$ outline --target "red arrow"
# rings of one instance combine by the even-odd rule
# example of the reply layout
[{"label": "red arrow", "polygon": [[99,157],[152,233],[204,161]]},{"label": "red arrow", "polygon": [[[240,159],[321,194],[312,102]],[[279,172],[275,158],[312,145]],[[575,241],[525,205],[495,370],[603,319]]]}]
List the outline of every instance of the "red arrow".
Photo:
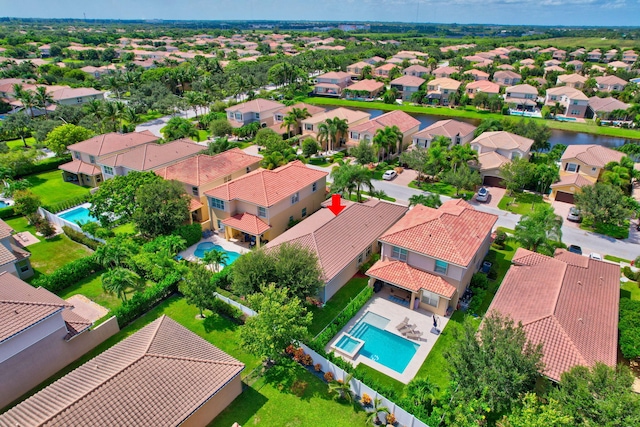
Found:
[{"label": "red arrow", "polygon": [[341,196],[338,194],[333,194],[331,200],[331,204],[327,207],[337,216],[346,206],[341,205]]}]

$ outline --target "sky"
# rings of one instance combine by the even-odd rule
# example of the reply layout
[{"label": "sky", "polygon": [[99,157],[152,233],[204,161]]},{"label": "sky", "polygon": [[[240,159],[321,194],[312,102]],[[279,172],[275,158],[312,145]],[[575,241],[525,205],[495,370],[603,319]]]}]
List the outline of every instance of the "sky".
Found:
[{"label": "sky", "polygon": [[223,0],[33,0],[29,1],[9,0],[0,0],[0,16],[40,18],[82,18],[84,13],[88,19],[140,19],[225,20],[316,20],[339,21],[379,21],[499,24],[555,25],[578,26],[640,26],[640,0]]}]

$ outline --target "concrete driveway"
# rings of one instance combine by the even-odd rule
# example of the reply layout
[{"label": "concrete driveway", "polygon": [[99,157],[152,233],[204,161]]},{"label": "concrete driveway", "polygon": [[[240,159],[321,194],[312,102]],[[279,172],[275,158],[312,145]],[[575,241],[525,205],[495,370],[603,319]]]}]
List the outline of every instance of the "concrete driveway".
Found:
[{"label": "concrete driveway", "polygon": [[417,172],[415,170],[405,169],[404,169],[402,173],[397,175],[392,181],[394,184],[399,185],[403,185],[408,186],[410,182],[414,181],[415,180],[417,176]]},{"label": "concrete driveway", "polygon": [[556,214],[563,218],[563,226],[571,228],[580,229],[580,225],[579,223],[567,220],[567,216],[569,213],[570,208],[575,206],[572,204],[558,201],[550,201],[550,203],[554,209]]},{"label": "concrete driveway", "polygon": [[489,190],[489,197],[487,202],[478,202],[475,200],[475,196],[468,202],[474,206],[485,206],[493,208],[498,208],[498,204],[505,194],[506,193],[506,189],[498,187],[483,186]]}]

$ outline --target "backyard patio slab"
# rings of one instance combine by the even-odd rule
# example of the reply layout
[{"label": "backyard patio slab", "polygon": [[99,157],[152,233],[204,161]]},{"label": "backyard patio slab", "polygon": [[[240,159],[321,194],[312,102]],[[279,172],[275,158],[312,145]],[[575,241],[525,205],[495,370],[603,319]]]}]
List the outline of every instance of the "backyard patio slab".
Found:
[{"label": "backyard patio slab", "polygon": [[33,244],[38,243],[41,241],[30,232],[26,231],[24,232],[15,233],[14,236],[15,239],[21,246],[26,247]]},{"label": "backyard patio slab", "polygon": [[77,294],[69,297],[66,301],[75,307],[71,310],[75,313],[91,322],[94,322],[103,317],[109,312],[109,310],[94,302],[89,299],[83,295]]}]

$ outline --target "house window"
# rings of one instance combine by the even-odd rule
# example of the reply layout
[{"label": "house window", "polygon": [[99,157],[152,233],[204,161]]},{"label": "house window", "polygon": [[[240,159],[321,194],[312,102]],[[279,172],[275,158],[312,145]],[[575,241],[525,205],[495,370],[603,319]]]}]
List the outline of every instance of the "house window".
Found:
[{"label": "house window", "polygon": [[302,209],[301,215],[302,217],[306,217],[307,213],[307,209],[306,207]]},{"label": "house window", "polygon": [[351,132],[351,139],[357,139],[355,140],[359,139],[359,134],[356,132]]},{"label": "house window", "polygon": [[81,154],[78,152],[74,152],[74,156],[76,160],[77,159],[80,160],[81,158]]},{"label": "house window", "polygon": [[407,258],[407,251],[408,250],[397,247],[394,246],[392,249],[392,253],[391,258],[406,262]]},{"label": "house window", "polygon": [[596,172],[597,168],[596,167],[592,167],[592,173],[595,172]]},{"label": "house window", "polygon": [[369,246],[366,251],[366,257],[369,257],[371,255],[372,251],[372,246]]},{"label": "house window", "polygon": [[112,167],[104,166],[104,170],[103,168],[105,174],[113,175],[114,174],[113,169]]},{"label": "house window", "polygon": [[95,164],[95,157],[93,156],[91,156],[89,157],[90,163]]},{"label": "house window", "polygon": [[358,261],[358,265],[361,265],[363,263],[363,259],[364,257],[362,253],[360,255],[359,253]]},{"label": "house window", "polygon": [[520,157],[519,153],[515,152],[514,151],[511,155],[511,160],[514,160]]},{"label": "house window", "polygon": [[299,193],[297,192],[291,196],[291,204],[295,204],[295,203],[299,202]]},{"label": "house window", "polygon": [[567,163],[565,167],[565,171],[570,172],[575,172],[573,173],[579,172],[579,165],[572,163]]},{"label": "house window", "polygon": [[448,263],[444,262],[445,261],[436,260],[435,264],[435,268],[434,271],[441,274],[446,274],[448,269]]},{"label": "house window", "polygon": [[198,187],[194,187],[196,186],[192,187],[192,194],[195,196],[199,196],[199,191]]},{"label": "house window", "polygon": [[225,204],[223,200],[218,199],[214,198],[210,198],[210,204],[211,208],[222,210],[226,209],[225,208]]},{"label": "house window", "polygon": [[438,307],[439,301],[439,297],[437,294],[424,290],[422,290],[421,299],[422,302],[426,304],[434,307]]},{"label": "house window", "polygon": [[580,111],[578,110],[571,110],[571,115],[579,115],[580,113]]},{"label": "house window", "polygon": [[79,97],[78,99],[77,97],[77,103],[81,103],[83,102],[83,98]]},{"label": "house window", "polygon": [[264,207],[260,207],[259,205],[258,210],[258,216],[266,218],[267,214],[266,212],[266,208]]},{"label": "house window", "polygon": [[232,177],[231,175],[227,175],[229,176],[225,176],[224,179],[224,183],[226,183],[230,181],[231,181]]},{"label": "house window", "polygon": [[280,121],[279,122],[283,121],[283,116],[281,114],[277,114],[276,117],[276,121]]},{"label": "house window", "polygon": [[308,131],[313,131],[313,124],[306,124],[305,122],[304,129]]},{"label": "house window", "polygon": [[314,182],[312,185],[312,192],[316,192],[317,190],[317,182]]},{"label": "house window", "polygon": [[242,121],[243,118],[242,113],[235,113],[235,120],[240,121]]},{"label": "house window", "polygon": [[295,217],[291,216],[289,218],[289,223],[290,223],[294,222],[294,218]]},{"label": "house window", "polygon": [[255,119],[258,120],[260,119],[260,115],[259,113],[255,113]]},{"label": "house window", "polygon": [[250,167],[246,167],[246,173],[249,173],[251,171]]},{"label": "house window", "polygon": [[16,265],[19,269],[20,272],[24,273],[30,270],[30,268],[28,262],[25,260],[24,260],[16,264]]}]

